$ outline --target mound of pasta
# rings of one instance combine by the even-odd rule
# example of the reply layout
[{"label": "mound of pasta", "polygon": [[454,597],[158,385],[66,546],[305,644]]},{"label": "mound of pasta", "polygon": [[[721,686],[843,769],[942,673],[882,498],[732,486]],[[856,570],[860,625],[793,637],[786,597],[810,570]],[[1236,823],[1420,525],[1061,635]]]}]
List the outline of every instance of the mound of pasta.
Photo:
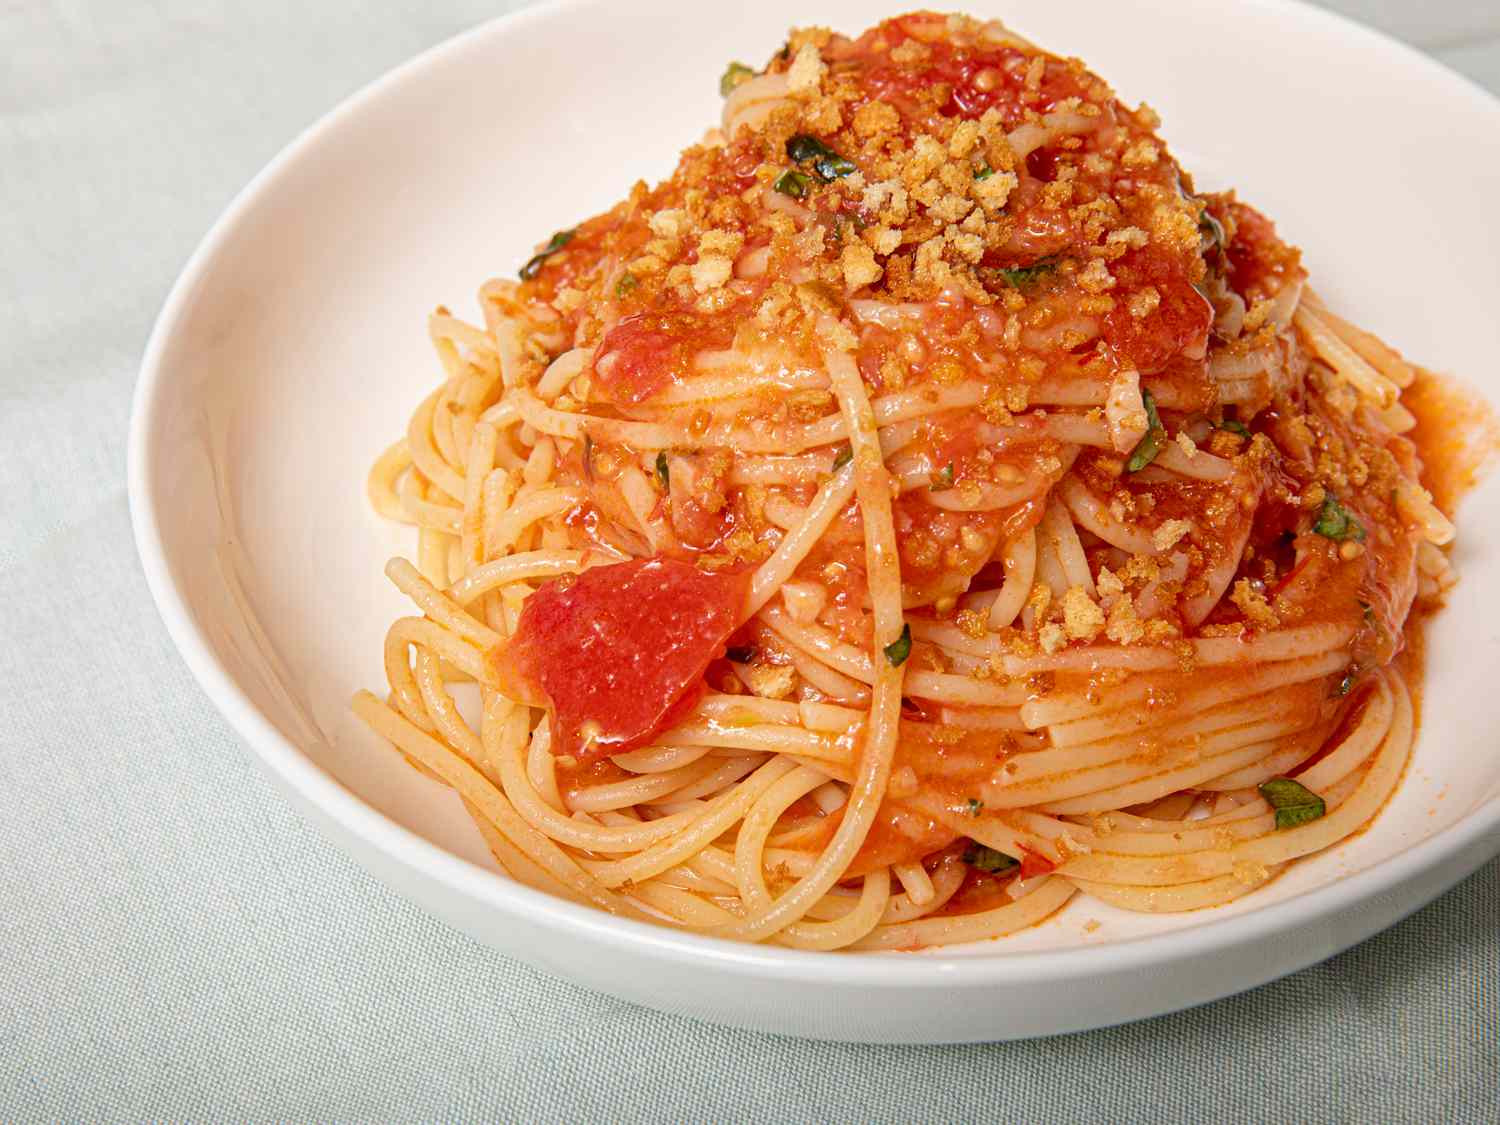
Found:
[{"label": "mound of pasta", "polygon": [[360,692],[353,707],[377,733],[460,796],[501,867],[520,882],[630,918],[810,949],[909,949],[993,937],[1039,922],[1079,893],[1126,910],[1182,911],[1232,901],[1369,824],[1398,784],[1414,734],[1403,633],[1418,601],[1435,603],[1452,579],[1443,551],[1454,530],[1426,490],[1403,391],[1425,375],[1317,299],[1294,248],[1234,194],[1198,194],[1157,134],[1153,111],[1127,108],[1081,63],[1046,54],[997,23],[917,13],[852,37],[799,29],[762,70],[734,63],[722,77],[723,125],[684,153],[672,177],[545,241],[518,274],[481,288],[482,327],[438,309],[429,322],[443,377],[369,477],[376,510],[417,527],[416,563],[393,559],[385,573],[418,607],[389,628],[386,698]]}]

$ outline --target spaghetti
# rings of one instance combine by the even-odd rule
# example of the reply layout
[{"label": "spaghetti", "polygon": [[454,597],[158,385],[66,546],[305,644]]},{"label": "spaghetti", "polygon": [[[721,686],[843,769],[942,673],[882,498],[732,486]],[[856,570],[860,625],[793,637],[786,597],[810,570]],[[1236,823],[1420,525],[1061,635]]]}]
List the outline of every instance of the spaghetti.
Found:
[{"label": "spaghetti", "polygon": [[[417,527],[416,563],[393,559],[386,573],[417,607],[386,636],[387,697],[360,692],[353,707],[375,732],[460,796],[501,867],[522,883],[632,918],[809,949],[902,949],[992,938],[1038,922],[1080,892],[1127,910],[1180,911],[1230,902],[1370,823],[1400,780],[1415,728],[1401,639],[1415,602],[1436,602],[1453,579],[1442,550],[1454,531],[1425,490],[1402,393],[1420,372],[1316,298],[1294,249],[1234,194],[1198,195],[1159,139],[1150,109],[1129,110],[1083,65],[1044,53],[997,24],[922,14],[885,22],[856,39],[798,30],[765,69],[729,68],[723,126],[685,154],[672,178],[549,240],[512,281],[482,287],[483,328],[438,309],[429,327],[445,375],[368,478],[375,510]],[[459,704],[477,685],[478,722]]]}]

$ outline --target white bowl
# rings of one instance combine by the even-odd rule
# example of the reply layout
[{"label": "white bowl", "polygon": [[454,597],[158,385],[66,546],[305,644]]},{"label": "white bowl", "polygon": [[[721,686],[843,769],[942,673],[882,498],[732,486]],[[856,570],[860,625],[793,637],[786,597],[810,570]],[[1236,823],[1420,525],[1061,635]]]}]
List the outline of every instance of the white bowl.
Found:
[{"label": "white bowl", "polygon": [[[661,178],[718,113],[717,79],[727,60],[768,58],[789,26],[811,22],[862,30],[888,5],[854,0],[768,0],[748,8],[597,1],[528,10],[462,35],[378,81],[308,130],[242,192],[194,254],[160,316],[144,359],[130,435],[129,487],[139,549],[159,610],[193,673],[291,800],[335,842],[398,890],[495,948],[622,998],[709,1020],[821,1038],[915,1042],[1003,1039],[1103,1026],[1221,997],[1328,957],[1424,904],[1500,849],[1499,633],[1485,592],[1500,579],[1500,485],[1481,486],[1462,508],[1456,563],[1463,578],[1433,632],[1422,736],[1400,792],[1369,831],[1233,905],[1190,915],[1128,915],[1083,899],[1037,928],[998,942],[929,954],[820,954],[727,943],[617,919],[518,887],[498,874],[457,800],[376,742],[346,709],[355,688],[382,685],[381,638],[403,601],[380,573],[386,557],[414,550],[410,532],[378,520],[363,497],[364,472],[437,377],[424,317],[439,301],[472,313],[478,284],[515,268],[538,239],[610,204],[637,178]],[[1246,0],[1210,5],[1078,0],[1068,5],[974,3],[1047,47],[1085,58],[1130,101],[1148,100],[1162,113],[1166,138],[1208,187],[1233,183],[1301,244],[1322,292],[1424,362],[1495,388],[1500,298],[1500,106],[1460,79],[1399,45],[1315,9]]]}]

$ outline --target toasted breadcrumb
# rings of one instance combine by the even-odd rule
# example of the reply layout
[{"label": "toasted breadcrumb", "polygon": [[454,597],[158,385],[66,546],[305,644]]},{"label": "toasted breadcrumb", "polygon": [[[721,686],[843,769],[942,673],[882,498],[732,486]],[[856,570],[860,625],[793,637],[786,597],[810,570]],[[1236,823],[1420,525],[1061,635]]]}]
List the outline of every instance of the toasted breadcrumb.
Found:
[{"label": "toasted breadcrumb", "polygon": [[1158,552],[1164,552],[1170,549],[1192,530],[1193,526],[1190,521],[1183,519],[1168,519],[1158,526],[1152,533],[1152,544]]},{"label": "toasted breadcrumb", "polygon": [[1069,638],[1076,640],[1093,641],[1105,627],[1105,615],[1099,606],[1082,587],[1072,586],[1066,592],[1063,599],[1064,628]]}]

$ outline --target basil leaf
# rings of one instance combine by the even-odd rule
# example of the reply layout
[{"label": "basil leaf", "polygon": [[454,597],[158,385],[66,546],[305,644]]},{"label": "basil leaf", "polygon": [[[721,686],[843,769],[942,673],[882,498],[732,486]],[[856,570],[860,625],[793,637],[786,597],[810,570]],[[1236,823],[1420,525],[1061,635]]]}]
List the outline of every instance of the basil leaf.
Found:
[{"label": "basil leaf", "polygon": [[981,181],[989,178],[995,174],[995,170],[986,163],[973,172],[973,179],[977,181]]},{"label": "basil leaf", "polygon": [[899,667],[906,661],[910,653],[912,645],[910,623],[904,625],[901,633],[897,640],[884,647],[884,653],[889,663],[894,667]]},{"label": "basil leaf", "polygon": [[1166,443],[1166,435],[1156,408],[1154,397],[1149,390],[1142,389],[1142,397],[1148,421],[1148,430],[1133,450],[1126,466],[1128,472],[1137,472],[1152,463]]},{"label": "basil leaf", "polygon": [[852,446],[845,446],[836,454],[832,468],[835,473],[851,462],[853,458]]},{"label": "basil leaf", "polygon": [[1365,529],[1340,503],[1333,494],[1329,493],[1325,497],[1317,519],[1312,528],[1314,532],[1332,540],[1363,542],[1366,537]]},{"label": "basil leaf", "polygon": [[790,159],[799,164],[812,163],[813,170],[822,181],[828,182],[851,174],[858,170],[855,164],[830,148],[819,139],[808,134],[797,134],[786,142],[786,152]]},{"label": "basil leaf", "polygon": [[937,473],[931,475],[929,489],[934,492],[947,490],[953,488],[955,475],[953,465],[949,464]]},{"label": "basil leaf", "polygon": [[546,259],[560,250],[570,242],[576,233],[575,229],[568,229],[554,233],[546,246],[523,265],[519,271],[519,277],[523,280],[529,280],[535,277]]},{"label": "basil leaf", "polygon": [[624,272],[615,284],[615,295],[617,299],[621,299],[638,287],[640,281],[632,273]]},{"label": "basil leaf", "polygon": [[812,182],[811,177],[797,170],[789,169],[781,174],[772,184],[773,190],[796,199],[801,199],[806,196]]},{"label": "basil leaf", "polygon": [[731,61],[719,81],[719,91],[722,97],[727,97],[738,85],[754,76],[756,72],[750,67],[737,61]]},{"label": "basil leaf", "polygon": [[1247,439],[1251,437],[1251,433],[1244,423],[1234,419],[1227,419],[1220,422],[1218,428],[1230,432]]},{"label": "basil leaf", "polygon": [[1015,288],[1024,288],[1034,283],[1042,276],[1054,270],[1058,263],[1056,257],[1042,258],[1029,266],[1009,268],[1003,268],[998,271],[1007,284]]},{"label": "basil leaf", "polygon": [[1259,786],[1259,792],[1275,810],[1275,821],[1277,830],[1293,828],[1321,818],[1327,813],[1324,799],[1293,779],[1280,777],[1268,780]]},{"label": "basil leaf", "polygon": [[670,470],[668,460],[665,451],[659,451],[655,463],[655,470],[659,483],[665,492],[670,489]]},{"label": "basil leaf", "polygon": [[1019,861],[1005,853],[973,841],[964,853],[962,861],[976,869],[990,873],[1000,873],[1019,866]]}]

